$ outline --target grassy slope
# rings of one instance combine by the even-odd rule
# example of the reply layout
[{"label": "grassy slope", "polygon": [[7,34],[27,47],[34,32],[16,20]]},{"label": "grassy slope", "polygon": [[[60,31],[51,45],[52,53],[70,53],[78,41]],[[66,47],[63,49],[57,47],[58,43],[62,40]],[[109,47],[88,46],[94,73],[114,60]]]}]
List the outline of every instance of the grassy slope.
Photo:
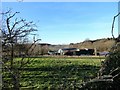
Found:
[{"label": "grassy slope", "polygon": [[84,81],[88,80],[90,76],[91,77],[94,77],[96,74],[99,68],[100,64],[100,59],[94,58],[96,59],[91,58],[91,59],[69,58],[36,58],[35,60],[30,62],[30,63],[24,70],[23,77],[22,75],[22,80],[21,85],[22,83],[22,88],[39,88],[43,89],[47,88],[58,89],[58,88],[62,89],[66,89],[75,88],[75,86],[80,86],[80,84]]}]

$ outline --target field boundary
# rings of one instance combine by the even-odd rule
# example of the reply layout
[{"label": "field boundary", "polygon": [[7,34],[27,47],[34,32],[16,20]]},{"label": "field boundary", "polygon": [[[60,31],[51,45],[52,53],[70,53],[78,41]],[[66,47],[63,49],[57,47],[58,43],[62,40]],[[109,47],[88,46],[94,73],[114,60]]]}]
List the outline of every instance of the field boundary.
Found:
[{"label": "field boundary", "polygon": [[[41,56],[37,56],[37,57],[35,56],[36,58],[78,58],[78,59],[105,59],[106,57],[105,56],[95,56],[94,55],[92,56],[90,55],[90,56],[41,55]],[[33,56],[34,57],[34,56]]]}]

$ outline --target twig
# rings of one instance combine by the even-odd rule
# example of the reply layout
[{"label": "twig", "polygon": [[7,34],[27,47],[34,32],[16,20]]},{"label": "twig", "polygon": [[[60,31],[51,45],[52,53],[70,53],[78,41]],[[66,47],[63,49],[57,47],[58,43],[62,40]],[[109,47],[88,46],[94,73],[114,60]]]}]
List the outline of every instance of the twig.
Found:
[{"label": "twig", "polygon": [[111,31],[113,39],[115,39],[113,32],[114,30],[114,25],[116,17],[118,17],[120,15],[120,11],[118,14],[114,16],[112,26],[112,30]]}]

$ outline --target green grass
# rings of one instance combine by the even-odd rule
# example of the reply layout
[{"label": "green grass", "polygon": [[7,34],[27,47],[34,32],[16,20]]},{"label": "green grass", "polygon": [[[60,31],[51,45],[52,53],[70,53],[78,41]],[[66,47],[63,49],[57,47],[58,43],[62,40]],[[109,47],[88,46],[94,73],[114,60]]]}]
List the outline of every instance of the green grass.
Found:
[{"label": "green grass", "polygon": [[96,76],[101,64],[99,63],[104,59],[95,58],[91,57],[93,58],[79,58],[63,57],[65,58],[49,57],[50,58],[44,57],[45,58],[41,57],[43,58],[36,58],[33,60],[29,62],[31,63],[27,65],[24,69],[24,71],[22,75],[21,82],[21,89],[24,90],[29,89],[31,90],[39,88],[38,90],[41,89],[49,90],[49,89],[53,90],[54,89],[58,90],[59,89],[68,90],[75,89],[75,88],[80,86],[82,82],[86,81]]}]

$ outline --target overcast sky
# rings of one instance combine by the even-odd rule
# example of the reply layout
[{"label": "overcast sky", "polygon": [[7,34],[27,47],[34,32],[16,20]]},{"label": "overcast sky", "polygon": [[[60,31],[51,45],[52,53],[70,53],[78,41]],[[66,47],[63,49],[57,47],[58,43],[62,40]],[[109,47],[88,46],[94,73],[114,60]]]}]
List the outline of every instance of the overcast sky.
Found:
[{"label": "overcast sky", "polygon": [[[20,3],[16,2],[5,2],[3,3],[2,4],[2,10],[4,11],[9,9],[7,8],[12,8],[13,12],[15,11],[19,11],[20,13],[20,14],[16,16],[24,18],[29,21],[33,21],[37,24],[38,28],[37,36],[35,37],[43,39],[42,40],[41,43],[60,44],[78,43],[83,41],[86,39],[94,40],[96,39],[112,37],[111,32],[111,27],[113,18],[118,12],[118,3],[116,2],[24,2]],[[114,33],[117,37],[118,32],[117,25],[117,19],[115,25],[115,31]]]}]

